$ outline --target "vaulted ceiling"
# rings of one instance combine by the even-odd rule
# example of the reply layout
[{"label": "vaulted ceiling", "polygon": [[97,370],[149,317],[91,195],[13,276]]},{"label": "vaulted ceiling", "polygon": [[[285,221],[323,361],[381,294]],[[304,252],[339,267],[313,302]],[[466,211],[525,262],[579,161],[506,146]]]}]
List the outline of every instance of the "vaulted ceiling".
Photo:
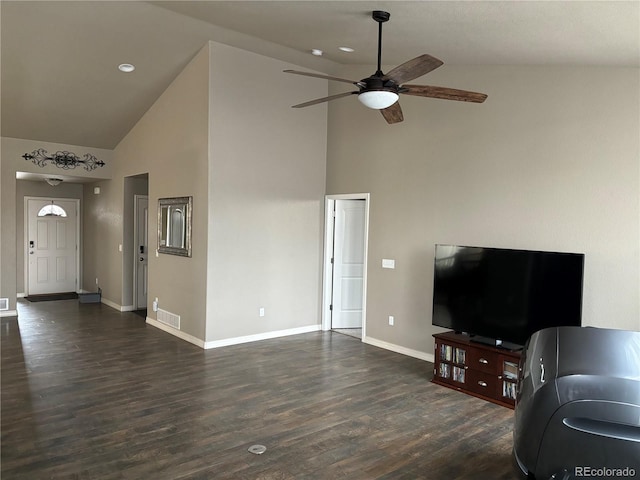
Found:
[{"label": "vaulted ceiling", "polygon": [[[329,74],[336,73],[342,64],[376,64],[377,25],[371,18],[372,9],[390,11],[392,19],[384,25],[383,56],[384,65],[396,65],[425,52],[441,59],[448,65],[554,65],[640,68],[640,2],[636,1],[201,1],[142,2],[138,1],[54,1],[32,2],[3,0],[0,4],[1,26],[1,136],[113,149],[208,39],[222,42]],[[122,74],[116,67],[123,62],[136,65],[134,73]],[[324,50],[322,58],[309,54],[313,48]],[[353,47],[353,54],[338,50],[339,46]]]}]

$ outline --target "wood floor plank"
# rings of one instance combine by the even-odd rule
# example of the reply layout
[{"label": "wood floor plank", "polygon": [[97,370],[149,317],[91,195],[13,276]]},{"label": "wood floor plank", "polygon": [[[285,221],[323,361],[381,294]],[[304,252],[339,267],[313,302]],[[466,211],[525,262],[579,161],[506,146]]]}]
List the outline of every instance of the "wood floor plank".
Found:
[{"label": "wood floor plank", "polygon": [[[384,479],[505,479],[518,478],[511,460],[513,411],[430,383],[433,364],[370,346],[350,336],[327,332],[311,333],[205,351],[145,324],[143,318],[132,313],[121,313],[100,304],[84,304],[69,300],[19,304],[20,322],[3,320],[1,332],[1,474],[3,479],[240,479],[263,480],[338,479],[361,480]],[[268,446],[264,455],[253,455],[246,450],[254,443]]]}]

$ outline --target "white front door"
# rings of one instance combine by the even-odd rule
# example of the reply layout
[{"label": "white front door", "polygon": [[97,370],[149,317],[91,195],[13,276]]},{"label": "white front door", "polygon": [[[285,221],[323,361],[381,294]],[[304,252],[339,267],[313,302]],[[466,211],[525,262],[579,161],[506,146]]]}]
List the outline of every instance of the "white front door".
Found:
[{"label": "white front door", "polygon": [[77,292],[77,267],[78,249],[77,240],[78,224],[77,201],[47,198],[27,199],[28,225],[26,250],[27,254],[28,295],[70,292]]},{"label": "white front door", "polygon": [[136,253],[135,258],[136,263],[135,270],[135,286],[136,290],[135,297],[135,305],[136,309],[147,309],[148,271],[148,196],[136,195],[135,200],[135,248]]},{"label": "white front door", "polygon": [[363,286],[365,253],[365,200],[335,200],[335,207],[334,244],[333,267],[331,328],[361,328],[363,311]]}]

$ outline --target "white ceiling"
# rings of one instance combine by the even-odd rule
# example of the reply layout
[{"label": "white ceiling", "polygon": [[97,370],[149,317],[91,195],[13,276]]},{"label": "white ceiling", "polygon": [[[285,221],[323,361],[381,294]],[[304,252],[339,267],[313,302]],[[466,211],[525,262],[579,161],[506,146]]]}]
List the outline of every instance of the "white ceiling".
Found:
[{"label": "white ceiling", "polygon": [[[223,42],[326,73],[335,73],[341,64],[376,64],[377,25],[371,18],[371,10],[389,10],[392,19],[383,26],[383,64],[393,66],[426,52],[452,65],[548,65],[640,67],[640,1],[335,1],[172,1],[168,2],[104,1],[35,2],[2,0],[0,4],[1,26],[1,123],[3,136],[113,149],[208,39]],[[123,75],[116,67],[123,62],[136,64],[135,72]],[[308,53],[313,48],[323,49],[325,57],[314,57]],[[337,46],[348,46],[357,50],[350,54],[338,51]]]}]

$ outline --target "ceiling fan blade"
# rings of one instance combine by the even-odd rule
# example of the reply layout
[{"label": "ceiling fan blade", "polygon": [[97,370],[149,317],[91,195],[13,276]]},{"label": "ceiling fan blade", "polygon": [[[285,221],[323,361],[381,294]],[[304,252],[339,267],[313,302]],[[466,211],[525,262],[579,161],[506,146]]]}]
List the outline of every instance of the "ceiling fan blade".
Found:
[{"label": "ceiling fan blade", "polygon": [[443,87],[420,85],[403,85],[400,90],[400,93],[417,96],[443,99],[479,103],[486,101],[487,96],[486,94],[462,90]]},{"label": "ceiling fan blade", "polygon": [[441,66],[444,62],[428,54],[423,54],[396,67],[383,76],[383,80],[393,80],[396,84],[400,85],[407,81],[412,80],[432,71]]},{"label": "ceiling fan blade", "polygon": [[389,107],[380,110],[381,113],[387,122],[387,123],[392,124],[402,122],[404,119],[402,110],[400,105],[398,101]]},{"label": "ceiling fan blade", "polygon": [[330,76],[319,74],[307,72],[292,70],[284,70],[283,73],[289,73],[306,76],[318,78],[335,81],[339,81],[356,85],[363,85],[362,82]]},{"label": "ceiling fan blade", "polygon": [[359,93],[357,90],[353,92],[347,92],[317,99],[313,100],[303,103],[292,106],[292,108],[300,108],[309,106],[321,103],[330,101],[336,99]]}]

